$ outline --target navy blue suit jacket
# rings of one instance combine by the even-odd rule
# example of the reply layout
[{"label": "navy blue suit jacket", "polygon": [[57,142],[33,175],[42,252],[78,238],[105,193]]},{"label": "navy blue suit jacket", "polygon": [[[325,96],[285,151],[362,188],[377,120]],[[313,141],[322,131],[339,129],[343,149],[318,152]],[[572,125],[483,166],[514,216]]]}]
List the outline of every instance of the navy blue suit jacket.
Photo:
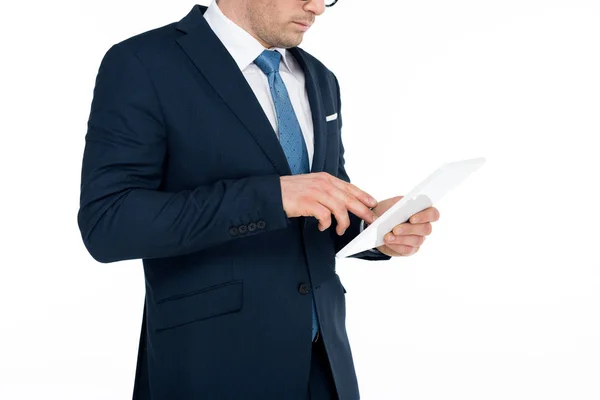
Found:
[{"label": "navy blue suit jacket", "polygon": [[[322,337],[327,350],[340,399],[358,399],[358,387],[345,325],[345,291],[335,270],[335,253],[359,233],[359,219],[350,213],[352,225],[341,238],[335,231],[335,221],[330,229],[320,233],[316,218],[288,218],[283,210],[280,177],[291,174],[286,157],[270,124],[239,68],[203,18],[205,7],[195,6],[183,20],[142,34],[110,47],[100,66],[93,97],[84,152],[78,222],[85,245],[94,259],[104,263],[130,259],[143,259],[146,295],[134,394],[136,399],[302,399],[306,397],[311,351],[311,298],[306,289],[314,292]],[[315,148],[312,172],[323,171],[349,182],[344,166],[339,89],[336,78],[325,66],[300,48],[289,49],[304,70],[314,126]],[[356,256],[368,260],[390,259],[367,251]],[[338,112],[339,119],[327,122],[325,116]]]}]

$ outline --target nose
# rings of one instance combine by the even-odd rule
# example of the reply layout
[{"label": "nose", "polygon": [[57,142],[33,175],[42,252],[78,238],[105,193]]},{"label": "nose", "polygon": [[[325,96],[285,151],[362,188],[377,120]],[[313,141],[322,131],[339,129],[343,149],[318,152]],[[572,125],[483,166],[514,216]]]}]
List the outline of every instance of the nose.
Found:
[{"label": "nose", "polygon": [[317,16],[318,16],[324,13],[325,9],[325,5],[324,0],[308,0],[307,2],[306,0],[304,7],[303,7],[305,11],[311,12]]}]

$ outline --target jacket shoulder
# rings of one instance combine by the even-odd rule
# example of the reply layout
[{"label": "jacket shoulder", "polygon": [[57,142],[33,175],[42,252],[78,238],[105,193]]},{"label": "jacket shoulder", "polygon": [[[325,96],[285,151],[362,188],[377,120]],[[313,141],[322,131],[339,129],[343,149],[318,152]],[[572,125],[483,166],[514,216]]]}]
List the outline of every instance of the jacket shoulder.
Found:
[{"label": "jacket shoulder", "polygon": [[175,22],[146,31],[125,39],[112,45],[109,50],[120,49],[124,49],[125,48],[138,56],[143,55],[159,55],[163,53],[174,44],[178,37],[179,37],[183,34],[176,29],[177,23]]}]

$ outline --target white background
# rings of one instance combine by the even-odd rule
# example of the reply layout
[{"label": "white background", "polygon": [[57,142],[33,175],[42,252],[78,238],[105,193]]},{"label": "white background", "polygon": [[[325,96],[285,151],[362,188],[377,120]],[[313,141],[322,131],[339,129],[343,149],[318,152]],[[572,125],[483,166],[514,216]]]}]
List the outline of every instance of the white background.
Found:
[{"label": "white background", "polygon": [[[483,156],[488,163],[437,204],[442,217],[417,255],[381,263],[345,259],[338,262],[338,271],[347,290],[348,327],[363,399],[437,400],[442,399],[600,399],[600,262],[598,254],[599,203],[600,61],[600,3],[596,0],[457,0],[453,1],[341,0],[307,33],[302,46],[335,72],[341,83],[347,168],[354,183],[381,199],[405,193],[444,162]],[[182,0],[148,1],[98,1],[15,2],[3,6],[0,27],[2,132],[1,165],[0,389],[1,399],[131,399],[144,293],[141,260],[99,265],[84,249],[76,222],[82,152],[94,81],[102,57],[110,45],[133,35],[181,19],[194,4]]]}]

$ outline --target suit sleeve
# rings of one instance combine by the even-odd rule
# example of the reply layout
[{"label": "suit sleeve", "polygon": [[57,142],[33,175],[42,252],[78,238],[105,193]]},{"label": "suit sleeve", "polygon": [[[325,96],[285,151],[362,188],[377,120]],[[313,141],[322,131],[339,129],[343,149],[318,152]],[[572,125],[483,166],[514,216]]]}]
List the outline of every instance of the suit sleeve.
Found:
[{"label": "suit sleeve", "polygon": [[97,75],[86,137],[82,164],[80,206],[77,218],[84,244],[94,259],[101,262],[111,262],[130,259],[170,257],[195,252],[236,239],[230,228],[244,223],[258,222],[259,228],[245,236],[286,228],[289,221],[283,209],[279,175],[256,176],[237,180],[220,180],[213,184],[178,192],[162,191],[163,171],[167,155],[167,133],[158,96],[146,69],[135,54],[129,50],[125,42],[114,46],[104,56]]},{"label": "suit sleeve", "polygon": [[[361,222],[362,220],[356,215],[349,211],[348,214],[350,218],[350,226],[342,236],[339,236],[336,232],[337,221],[333,217],[330,231],[331,235],[332,235],[336,253],[340,250],[356,237],[360,233]],[[379,252],[375,252],[367,250],[349,257],[372,261],[385,260],[391,259],[391,257]],[[338,178],[350,183],[350,179],[345,169],[344,150],[342,139],[340,135],[340,145],[338,173]],[[334,77],[337,89],[338,107],[338,118],[341,132],[342,126],[341,99],[339,84],[336,77]]]}]

